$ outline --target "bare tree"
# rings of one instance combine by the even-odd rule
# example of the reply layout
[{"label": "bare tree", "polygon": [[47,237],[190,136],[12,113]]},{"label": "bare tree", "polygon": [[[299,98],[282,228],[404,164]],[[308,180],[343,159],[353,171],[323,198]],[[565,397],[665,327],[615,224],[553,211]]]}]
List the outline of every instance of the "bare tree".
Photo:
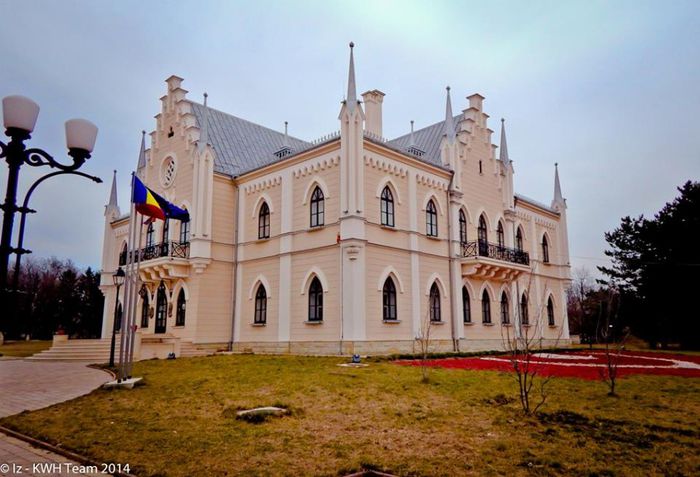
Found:
[{"label": "bare tree", "polygon": [[430,313],[430,301],[428,301],[428,309],[425,315],[423,322],[416,336],[416,341],[418,342],[421,359],[421,373],[422,377],[421,381],[426,384],[429,380],[429,368],[427,360],[430,351],[431,341],[431,333],[433,322]]},{"label": "bare tree", "polygon": [[621,358],[621,354],[630,335],[630,329],[626,327],[622,329],[619,336],[616,335],[615,329],[615,325],[617,314],[616,294],[614,288],[609,288],[607,294],[607,300],[601,302],[599,312],[599,321],[601,324],[599,332],[600,337],[604,344],[604,351],[605,361],[604,365],[600,370],[600,376],[602,381],[606,384],[609,389],[608,396],[617,396],[616,391],[616,385],[618,374],[618,369]]},{"label": "bare tree", "polygon": [[[546,296],[538,301],[535,315],[530,317],[530,312],[532,276],[530,274],[525,290],[521,292],[516,280],[516,288],[518,296],[512,298],[516,310],[513,322],[507,324],[501,323],[501,331],[502,339],[518,385],[518,395],[522,410],[526,414],[535,414],[545,403],[548,396],[546,389],[552,376],[542,375],[539,363],[532,360],[534,352],[542,350],[542,331],[547,319],[546,312]],[[564,327],[560,325],[555,344],[559,342]],[[526,300],[524,308],[522,302],[523,296]]]},{"label": "bare tree", "polygon": [[595,290],[595,282],[588,268],[584,267],[578,267],[573,270],[572,277],[572,285],[567,291],[567,305],[570,327],[572,333],[577,334],[582,338],[582,342],[588,341],[590,347],[592,347],[595,332],[586,302],[591,292]]}]

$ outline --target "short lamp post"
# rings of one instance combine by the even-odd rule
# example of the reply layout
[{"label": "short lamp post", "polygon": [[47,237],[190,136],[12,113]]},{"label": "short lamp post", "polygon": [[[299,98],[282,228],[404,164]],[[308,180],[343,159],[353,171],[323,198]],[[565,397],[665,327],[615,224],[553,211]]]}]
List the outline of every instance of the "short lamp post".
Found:
[{"label": "short lamp post", "polygon": [[[20,247],[12,248],[12,242],[15,213],[20,212],[23,217],[28,213],[35,212],[25,205],[17,208],[17,192],[19,180],[19,172],[22,165],[26,164],[33,167],[47,166],[58,171],[42,177],[34,184],[36,185],[43,180],[61,174],[72,174],[84,176],[100,183],[99,179],[77,171],[91,156],[97,136],[97,127],[89,121],[82,119],[72,119],[65,122],[66,142],[69,156],[73,159],[71,164],[64,164],[57,161],[49,154],[42,149],[26,147],[25,142],[30,139],[38,118],[39,106],[32,100],[23,96],[6,96],[2,101],[4,126],[10,141],[6,143],[0,141],[0,157],[6,160],[8,167],[7,186],[5,200],[0,207],[3,211],[2,231],[0,241],[0,308],[5,309],[4,302],[8,292],[9,257],[15,252],[18,258],[29,251]],[[16,268],[15,275],[19,274]]]},{"label": "short lamp post", "polygon": [[115,344],[116,336],[116,326],[118,317],[119,293],[120,288],[125,280],[125,272],[120,266],[113,275],[113,282],[116,287],[115,304],[113,323],[112,330],[110,350],[110,355],[109,366],[114,367]]}]

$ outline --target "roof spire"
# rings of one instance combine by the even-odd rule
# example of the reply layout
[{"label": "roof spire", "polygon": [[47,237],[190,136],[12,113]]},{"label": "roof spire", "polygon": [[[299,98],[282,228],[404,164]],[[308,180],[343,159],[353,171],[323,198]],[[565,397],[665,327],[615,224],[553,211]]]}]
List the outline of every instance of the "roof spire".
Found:
[{"label": "roof spire", "polygon": [[284,124],[284,132],[283,147],[290,147],[288,135],[288,121],[285,121]]},{"label": "roof spire", "polygon": [[141,169],[146,167],[145,141],[145,137],[146,133],[145,130],[142,130],[142,138],[139,155],[137,166],[137,171],[141,170]]},{"label": "roof spire", "polygon": [[410,136],[409,147],[414,146],[415,146],[414,129],[414,120],[412,120],[410,121],[411,129]]},{"label": "roof spire", "polygon": [[204,100],[203,101],[204,110],[202,118],[202,123],[200,126],[200,135],[197,148],[200,153],[204,151],[208,142],[208,118],[209,114],[207,104],[208,93],[207,95],[206,91],[203,95]]},{"label": "roof spire", "polygon": [[444,126],[444,133],[447,138],[449,143],[453,143],[456,137],[455,132],[454,120],[452,112],[451,100],[450,95],[450,88],[448,85],[446,88],[447,93],[446,100],[446,114]]},{"label": "roof spire", "polygon": [[117,189],[116,180],[116,176],[117,172],[115,169],[113,172],[113,179],[112,183],[110,196],[108,205],[106,206],[109,208],[111,207],[118,208]]},{"label": "roof spire", "polygon": [[354,110],[357,103],[356,87],[355,74],[354,61],[354,57],[353,53],[354,43],[350,41],[350,57],[348,79],[348,89],[346,99],[346,103],[350,111]]},{"label": "roof spire", "polygon": [[562,195],[559,177],[558,170],[558,163],[555,163],[555,175],[554,192],[554,196],[553,203],[564,203],[564,200]]},{"label": "roof spire", "polygon": [[499,152],[499,158],[501,162],[506,165],[510,162],[508,153],[506,136],[505,127],[505,119],[501,118],[502,127],[501,128],[501,132]]}]

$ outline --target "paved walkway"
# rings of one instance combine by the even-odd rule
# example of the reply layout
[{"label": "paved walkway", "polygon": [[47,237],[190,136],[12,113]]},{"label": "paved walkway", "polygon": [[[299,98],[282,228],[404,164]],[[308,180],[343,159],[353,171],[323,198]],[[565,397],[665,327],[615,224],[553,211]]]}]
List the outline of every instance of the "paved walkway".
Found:
[{"label": "paved walkway", "polygon": [[[111,375],[103,371],[87,367],[85,364],[60,362],[33,362],[17,359],[1,359],[0,364],[0,418],[28,410],[35,410],[78,397],[88,393],[111,379]],[[32,446],[25,442],[0,433],[0,476],[29,475],[33,476],[106,475],[97,473],[83,473],[79,467],[68,467],[66,463],[78,464],[62,456]]]},{"label": "paved walkway", "polygon": [[2,359],[0,363],[0,417],[8,416],[27,410],[35,410],[78,397],[88,393],[111,379],[111,375],[101,370],[89,368],[84,364],[69,362],[37,362],[15,359]]}]

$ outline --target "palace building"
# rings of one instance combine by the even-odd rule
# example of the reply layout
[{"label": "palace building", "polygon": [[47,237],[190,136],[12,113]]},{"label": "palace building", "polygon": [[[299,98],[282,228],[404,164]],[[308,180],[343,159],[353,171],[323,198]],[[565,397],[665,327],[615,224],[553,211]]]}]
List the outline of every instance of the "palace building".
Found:
[{"label": "palace building", "polygon": [[[314,141],[303,140],[212,108],[189,98],[180,77],[170,76],[148,149],[143,146],[136,173],[147,186],[191,214],[190,223],[156,221],[147,228],[142,238],[135,358],[142,359],[217,350],[311,354],[389,353],[417,351],[417,339],[428,331],[435,351],[503,349],[505,337],[528,333],[544,345],[569,342],[565,289],[571,283],[565,203],[555,167],[553,200],[549,206],[513,192],[514,166],[508,155],[505,128],[501,123],[500,146],[494,146],[482,95],[472,93],[463,112],[454,115],[448,87],[445,119],[393,139],[383,138],[382,124],[383,91],[370,90],[357,97],[353,53],[351,45],[347,95],[339,110],[339,131]],[[117,297],[111,276],[126,260],[129,216],[121,214],[114,185],[106,208],[101,288],[105,296],[102,338],[108,338],[124,296]]]}]

